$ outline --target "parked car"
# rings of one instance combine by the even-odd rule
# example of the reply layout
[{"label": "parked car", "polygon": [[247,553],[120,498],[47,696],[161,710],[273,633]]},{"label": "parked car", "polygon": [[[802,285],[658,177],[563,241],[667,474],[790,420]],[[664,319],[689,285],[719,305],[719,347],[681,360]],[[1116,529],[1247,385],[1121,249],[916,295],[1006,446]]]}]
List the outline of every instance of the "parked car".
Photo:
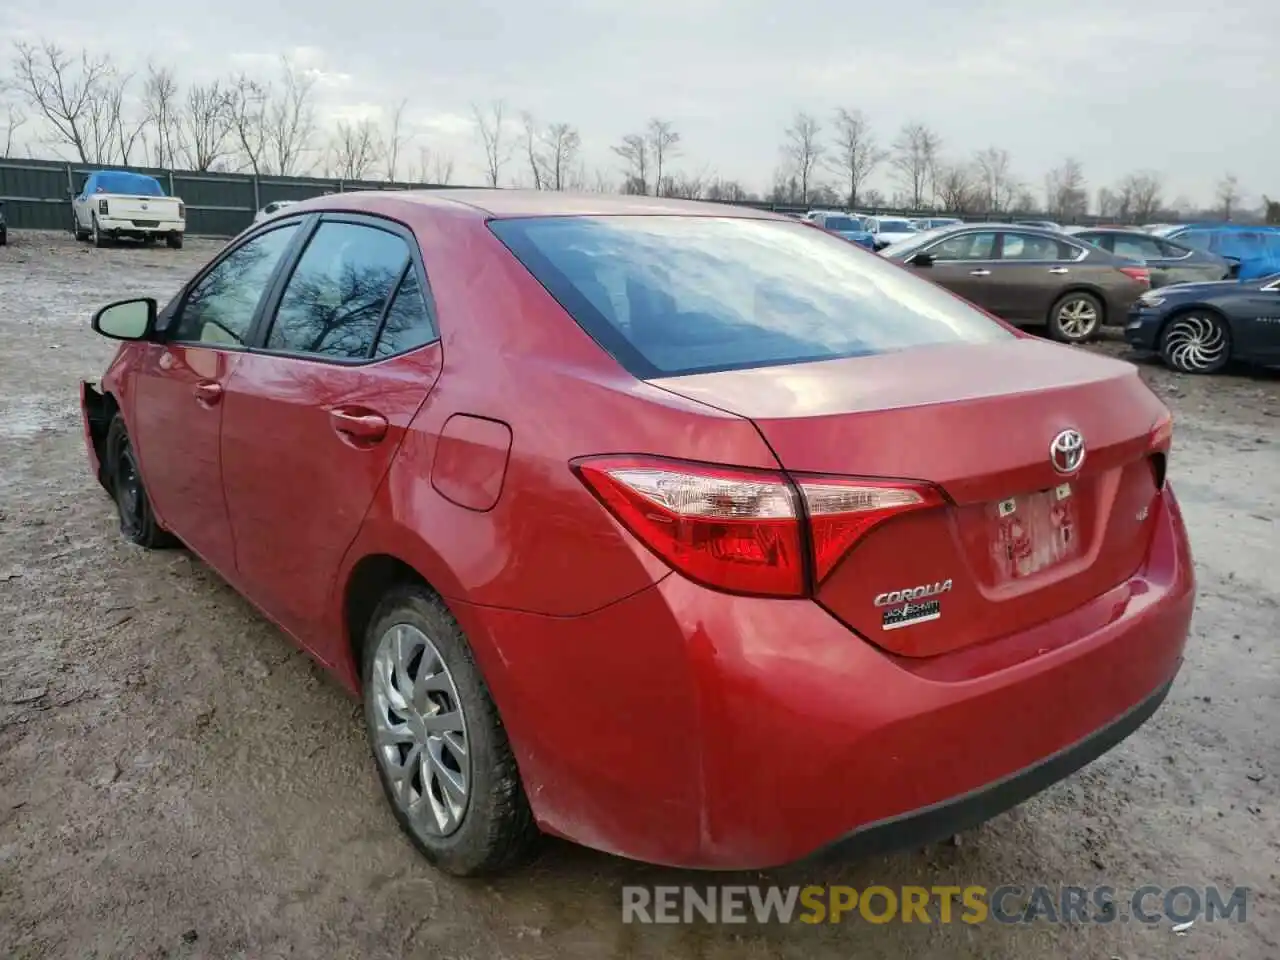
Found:
[{"label": "parked car", "polygon": [[7,245],[7,223],[5,215],[5,205],[4,201],[0,200],[0,246]]},{"label": "parked car", "polygon": [[948,229],[940,229],[882,250],[881,255],[903,264],[1000,317],[1017,324],[1047,324],[1050,336],[1060,341],[1081,342],[1092,338],[1105,323],[1122,324],[1132,302],[1150,287],[1149,272],[1141,262],[1119,257],[1058,231],[1013,225],[972,224]]},{"label": "parked car", "polygon": [[920,231],[924,231],[942,227],[953,226],[964,222],[959,218],[941,217],[929,217],[927,218],[915,218],[911,221]]},{"label": "parked car", "polygon": [[1183,373],[1215,373],[1233,359],[1268,366],[1280,366],[1280,272],[1269,277],[1247,281],[1188,283],[1160,288],[1140,297],[1131,308],[1125,330],[1125,340],[1140,351],[1158,353],[1168,367]]},{"label": "parked car", "polygon": [[172,249],[182,248],[185,229],[185,205],[179,197],[167,197],[161,185],[154,177],[123,171],[99,171],[88,174],[80,193],[72,200],[73,234],[77,240],[91,239],[97,248],[120,238],[138,239],[149,244],[162,236]]},{"label": "parked car", "polygon": [[754,870],[835,846],[851,853],[926,843],[1018,803],[1113,747],[1157,710],[1179,669],[1196,591],[1186,532],[1164,467],[1173,429],[1168,411],[1129,363],[1028,338],[924,280],[826,233],[765,212],[672,200],[463,189],[339,195],[305,201],[237,236],[164,307],[144,297],[104,306],[93,329],[124,342],[100,382],[81,385],[84,428],[91,470],[115,497],[123,535],[146,548],[185,543],[364,699],[364,719],[384,791],[399,824],[428,859],[458,875],[498,870],[525,851],[539,828],[625,857],[687,867]]},{"label": "parked car", "polygon": [[861,219],[847,214],[822,212],[814,215],[811,222],[818,226],[843,238],[868,249],[874,249],[875,240],[873,235],[867,230]]},{"label": "parked car", "polygon": [[904,218],[884,217],[868,217],[864,222],[866,229],[873,237],[874,249],[881,250],[890,245],[906,239],[920,232],[910,221]]},{"label": "parked car", "polygon": [[1240,263],[1236,275],[1242,279],[1253,279],[1265,277],[1280,271],[1280,227],[1227,225],[1185,225],[1166,234],[1166,238],[1187,246],[1213,253]]},{"label": "parked car", "polygon": [[1174,283],[1222,280],[1232,278],[1240,264],[1215,254],[1137,230],[1070,227],[1065,232],[1079,239],[1121,256],[1144,262],[1151,274],[1151,287],[1159,287]]},{"label": "parked car", "polygon": [[1014,220],[1014,225],[1035,227],[1040,229],[1057,231],[1062,229],[1060,224],[1053,221],[1045,220]]},{"label": "parked car", "polygon": [[254,222],[260,222],[293,205],[298,201],[286,200],[271,201],[255,214]]}]

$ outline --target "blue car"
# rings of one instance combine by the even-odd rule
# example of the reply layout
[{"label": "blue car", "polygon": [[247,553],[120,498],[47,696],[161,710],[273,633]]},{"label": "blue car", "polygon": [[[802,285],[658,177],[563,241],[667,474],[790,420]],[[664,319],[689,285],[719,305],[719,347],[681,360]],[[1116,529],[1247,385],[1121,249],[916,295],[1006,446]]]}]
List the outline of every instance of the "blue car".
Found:
[{"label": "blue car", "polygon": [[1217,254],[1239,265],[1237,277],[1244,280],[1256,279],[1280,272],[1280,228],[1269,226],[1254,226],[1227,224],[1192,224],[1181,226],[1162,235],[1185,245]]},{"label": "blue car", "polygon": [[840,236],[845,239],[871,250],[875,249],[874,237],[868,232],[860,219],[850,215],[838,213],[818,212],[811,215],[810,221],[815,225]]},{"label": "blue car", "polygon": [[1154,289],[1140,296],[1129,310],[1125,341],[1141,352],[1158,353],[1168,368],[1185,373],[1212,373],[1222,369],[1232,359],[1268,366],[1280,366],[1280,271],[1270,276],[1252,280],[1176,284]]}]

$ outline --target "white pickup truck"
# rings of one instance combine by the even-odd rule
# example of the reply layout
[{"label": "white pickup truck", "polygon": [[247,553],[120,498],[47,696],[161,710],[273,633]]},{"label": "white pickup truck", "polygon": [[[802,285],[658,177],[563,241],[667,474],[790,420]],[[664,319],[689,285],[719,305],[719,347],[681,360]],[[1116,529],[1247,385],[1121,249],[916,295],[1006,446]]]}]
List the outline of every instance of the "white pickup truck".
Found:
[{"label": "white pickup truck", "polygon": [[98,171],[89,174],[79,195],[73,198],[73,232],[77,240],[91,239],[96,247],[104,246],[108,241],[126,237],[149,243],[163,236],[170,248],[181,249],[185,230],[185,205],[180,198],[166,196],[159,182],[153,177],[124,171]]}]

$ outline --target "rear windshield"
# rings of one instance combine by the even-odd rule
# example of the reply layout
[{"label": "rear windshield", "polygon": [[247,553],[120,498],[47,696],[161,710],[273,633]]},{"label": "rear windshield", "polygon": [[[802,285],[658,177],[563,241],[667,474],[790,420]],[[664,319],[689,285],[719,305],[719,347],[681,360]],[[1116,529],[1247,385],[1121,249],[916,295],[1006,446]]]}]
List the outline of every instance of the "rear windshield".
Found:
[{"label": "rear windshield", "polygon": [[878,220],[880,230],[883,232],[891,232],[900,233],[915,232],[918,228],[909,221],[905,220],[883,219]]},{"label": "rear windshield", "polygon": [[829,234],[783,221],[708,217],[608,216],[493,220],[490,228],[582,327],[636,377],[649,378],[876,354],[925,345],[1002,340],[1013,335],[956,297],[898,267]]},{"label": "rear windshield", "polygon": [[826,228],[835,231],[857,232],[863,230],[860,222],[848,217],[835,216],[837,217],[827,217],[824,224]]},{"label": "rear windshield", "polygon": [[95,192],[126,195],[164,197],[164,191],[157,180],[149,176],[125,172],[100,172],[95,175]]}]

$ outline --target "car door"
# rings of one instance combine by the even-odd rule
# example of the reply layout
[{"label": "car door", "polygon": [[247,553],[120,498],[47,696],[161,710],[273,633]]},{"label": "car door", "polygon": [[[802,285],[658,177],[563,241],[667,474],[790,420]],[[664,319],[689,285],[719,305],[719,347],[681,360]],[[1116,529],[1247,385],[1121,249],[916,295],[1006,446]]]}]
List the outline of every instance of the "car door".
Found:
[{"label": "car door", "polygon": [[91,176],[84,181],[81,191],[72,198],[73,214],[76,225],[81,228],[87,230],[91,224],[91,212],[89,208],[89,197],[93,190],[95,178]]},{"label": "car door", "polygon": [[212,566],[229,577],[235,566],[223,493],[219,447],[224,392],[238,362],[244,357],[248,338],[274,274],[299,232],[298,220],[258,234],[231,248],[199,276],[159,321],[160,341],[148,346],[133,384],[131,431],[145,482],[156,512],[166,526]]},{"label": "car door", "polygon": [[1232,330],[1235,341],[1233,352],[1236,356],[1261,364],[1280,364],[1280,278],[1262,286],[1258,289],[1233,299],[1230,307],[1234,320]]},{"label": "car door", "polygon": [[1040,323],[1045,322],[1051,306],[1071,283],[1079,261],[1085,254],[1086,249],[1061,239],[1031,232],[1005,231],[1000,235],[999,260],[992,266],[993,312],[1012,321]]},{"label": "car door", "polygon": [[409,424],[439,375],[441,356],[425,273],[412,232],[382,219],[333,214],[316,221],[291,271],[282,271],[254,338],[259,347],[241,358],[226,387],[221,444],[224,491],[234,538],[238,584],[242,590],[325,662],[333,659],[318,629],[342,558],[354,538]]},{"label": "car door", "polygon": [[992,284],[993,268],[996,257],[997,235],[995,231],[974,231],[946,237],[922,250],[934,258],[930,266],[913,268],[922,276],[988,310],[995,312]]}]

